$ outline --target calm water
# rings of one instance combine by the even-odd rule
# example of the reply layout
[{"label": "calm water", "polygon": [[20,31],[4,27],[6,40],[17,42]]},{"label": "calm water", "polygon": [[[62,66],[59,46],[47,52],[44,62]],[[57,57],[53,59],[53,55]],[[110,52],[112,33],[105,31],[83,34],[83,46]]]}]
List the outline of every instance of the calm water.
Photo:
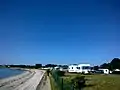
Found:
[{"label": "calm water", "polygon": [[19,70],[17,70],[13,69],[15,70],[11,69],[5,68],[0,68],[0,79],[3,78],[5,78],[16,75],[23,73],[25,71]]}]

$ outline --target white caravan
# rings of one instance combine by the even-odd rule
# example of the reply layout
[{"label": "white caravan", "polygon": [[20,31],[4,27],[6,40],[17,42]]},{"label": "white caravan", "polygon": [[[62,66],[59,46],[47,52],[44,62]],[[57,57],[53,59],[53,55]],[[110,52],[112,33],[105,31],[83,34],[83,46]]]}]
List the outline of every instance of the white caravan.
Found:
[{"label": "white caravan", "polygon": [[85,74],[89,73],[90,69],[91,71],[90,67],[90,64],[72,64],[74,65],[70,65],[68,69],[68,72],[72,72],[81,73],[85,73]]},{"label": "white caravan", "polygon": [[100,69],[98,70],[102,70],[104,74],[109,74],[110,70],[109,72],[109,69]]},{"label": "white caravan", "polygon": [[68,72],[77,72],[78,68],[77,70],[77,64],[72,64],[74,65],[69,65],[68,68]]}]

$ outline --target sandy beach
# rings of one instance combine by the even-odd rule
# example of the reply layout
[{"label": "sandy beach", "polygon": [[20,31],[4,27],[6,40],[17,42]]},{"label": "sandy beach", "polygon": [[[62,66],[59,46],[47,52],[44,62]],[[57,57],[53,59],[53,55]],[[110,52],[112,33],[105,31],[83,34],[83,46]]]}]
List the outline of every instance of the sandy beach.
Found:
[{"label": "sandy beach", "polygon": [[11,77],[3,79],[0,79],[0,90],[36,90],[36,89],[42,78],[44,74],[44,71],[40,70],[32,69],[31,70],[27,70],[26,72],[19,75],[18,75]]}]

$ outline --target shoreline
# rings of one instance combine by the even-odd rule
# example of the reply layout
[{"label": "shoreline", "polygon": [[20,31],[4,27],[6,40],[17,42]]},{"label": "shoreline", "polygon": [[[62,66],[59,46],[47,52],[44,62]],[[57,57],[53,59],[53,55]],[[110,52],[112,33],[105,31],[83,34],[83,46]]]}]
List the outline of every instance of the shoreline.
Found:
[{"label": "shoreline", "polygon": [[0,78],[0,81],[4,79],[6,79],[18,76],[23,74],[27,72],[32,72],[28,69],[16,68],[6,68],[8,69],[15,70],[19,70],[24,71],[19,74],[12,75],[7,77]]},{"label": "shoreline", "polygon": [[45,72],[46,71],[34,69],[25,69],[24,68],[25,72],[18,75],[13,76],[6,78],[0,79],[0,90],[36,90],[36,89],[42,78]]}]

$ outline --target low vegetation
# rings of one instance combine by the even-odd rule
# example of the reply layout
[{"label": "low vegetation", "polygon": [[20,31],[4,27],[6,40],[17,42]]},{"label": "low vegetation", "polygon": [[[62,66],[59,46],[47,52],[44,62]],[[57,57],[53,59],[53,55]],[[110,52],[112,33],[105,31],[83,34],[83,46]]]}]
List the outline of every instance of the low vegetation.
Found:
[{"label": "low vegetation", "polygon": [[83,86],[84,90],[120,90],[120,76],[118,75],[84,75],[72,74],[68,74],[64,77],[63,77],[65,82],[69,84],[70,83],[72,78],[80,76],[85,76],[86,82],[84,88]]},{"label": "low vegetation", "polygon": [[51,90],[59,90],[59,89],[56,83],[55,82],[54,78],[50,75],[49,77],[50,79],[51,86]]},{"label": "low vegetation", "polygon": [[57,70],[56,73],[58,76],[64,76],[66,74],[64,73],[66,72]]},{"label": "low vegetation", "polygon": [[[53,76],[50,76],[51,83],[52,89],[53,90],[59,90],[57,89],[62,90],[78,90],[78,88],[82,88],[82,90],[120,90],[120,75],[107,75],[101,74],[85,75],[73,73],[65,73],[65,74],[58,77],[56,77],[58,74],[53,73]],[[59,81],[60,81],[63,80],[63,81],[62,85]],[[63,89],[62,89],[58,87],[63,87]],[[60,71],[59,73],[61,73]]]}]

